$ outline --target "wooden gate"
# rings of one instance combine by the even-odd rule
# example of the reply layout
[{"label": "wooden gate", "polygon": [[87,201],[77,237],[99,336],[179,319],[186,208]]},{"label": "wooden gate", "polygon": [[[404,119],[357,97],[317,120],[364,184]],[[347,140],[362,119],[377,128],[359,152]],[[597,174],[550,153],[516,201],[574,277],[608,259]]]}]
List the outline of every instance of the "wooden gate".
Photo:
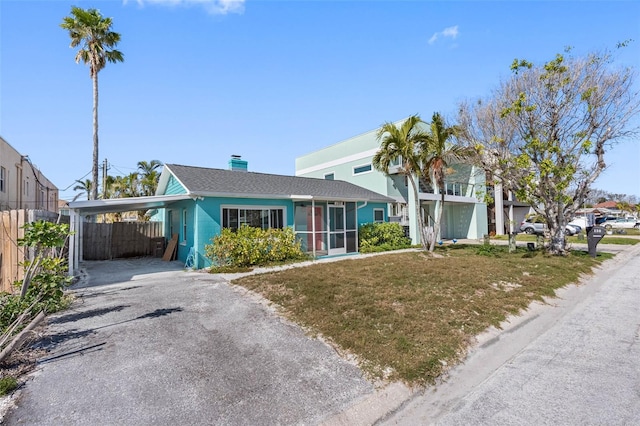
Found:
[{"label": "wooden gate", "polygon": [[155,242],[163,238],[164,231],[162,222],[118,222],[114,223],[83,223],[82,244],[83,260],[107,260],[118,258],[157,255],[155,251],[156,246]]}]

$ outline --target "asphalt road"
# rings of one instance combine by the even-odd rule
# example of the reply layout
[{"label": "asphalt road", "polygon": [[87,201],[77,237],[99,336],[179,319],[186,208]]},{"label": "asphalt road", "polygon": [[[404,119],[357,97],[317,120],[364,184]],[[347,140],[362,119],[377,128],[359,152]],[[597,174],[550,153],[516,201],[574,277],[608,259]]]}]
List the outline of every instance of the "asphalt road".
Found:
[{"label": "asphalt road", "polygon": [[50,352],[40,360],[36,371],[20,392],[16,407],[5,416],[4,425],[77,425],[226,424],[241,425],[286,424],[318,424],[373,394],[373,386],[363,378],[359,370],[322,341],[308,337],[300,328],[284,321],[258,298],[209,274],[198,272],[183,272],[179,264],[150,259],[86,262],[88,275],[76,293],[78,298],[72,309],[50,318],[42,343]]},{"label": "asphalt road", "polygon": [[481,337],[477,348],[462,365],[453,370],[445,382],[436,387],[415,395],[399,409],[378,423],[386,425],[640,425],[640,244],[626,249],[604,265],[594,277],[577,286],[570,286],[559,293],[559,298],[550,301],[550,305],[533,305],[525,315],[511,320],[504,330],[490,330]]}]

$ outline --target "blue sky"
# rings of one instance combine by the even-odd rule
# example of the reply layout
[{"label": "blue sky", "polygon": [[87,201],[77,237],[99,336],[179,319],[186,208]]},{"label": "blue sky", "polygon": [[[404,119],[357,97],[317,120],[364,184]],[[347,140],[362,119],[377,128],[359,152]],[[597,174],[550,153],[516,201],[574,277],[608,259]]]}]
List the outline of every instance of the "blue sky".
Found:
[{"label": "blue sky", "polygon": [[[100,74],[100,161],[107,157],[112,175],[134,172],[139,160],[225,168],[231,154],[242,155],[252,171],[293,175],[294,158],[416,113],[428,120],[435,110],[452,117],[461,100],[487,96],[500,80],[509,76],[509,66],[515,57],[542,63],[571,45],[577,54],[614,47],[618,42],[634,38],[635,42],[618,53],[618,65],[640,65],[640,2],[636,1],[302,1],[244,1],[170,0],[51,1],[0,0],[0,135],[37,165],[61,190],[61,198],[72,199],[74,180],[90,177],[92,149],[92,89],[87,65],[74,63],[75,50],[69,48],[68,34],[58,26],[73,5],[96,8],[114,20],[113,30],[123,35],[118,47],[125,55],[125,63],[109,64]],[[610,167],[594,186],[610,192],[640,195],[640,138],[617,146],[607,157]]]}]

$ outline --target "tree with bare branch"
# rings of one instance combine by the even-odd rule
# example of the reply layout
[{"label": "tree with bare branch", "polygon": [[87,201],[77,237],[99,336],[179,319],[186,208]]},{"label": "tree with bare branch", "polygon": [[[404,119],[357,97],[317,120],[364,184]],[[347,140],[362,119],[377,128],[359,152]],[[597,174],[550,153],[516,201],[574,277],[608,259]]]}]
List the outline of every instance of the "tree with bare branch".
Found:
[{"label": "tree with bare branch", "polygon": [[536,65],[524,60],[514,60],[511,68],[515,75],[501,83],[488,99],[460,104],[458,122],[461,131],[456,135],[460,141],[475,148],[477,153],[476,162],[492,175],[495,180],[514,192],[519,200],[530,203],[533,209],[546,220],[550,234],[549,253],[566,254],[565,224],[581,206],[594,182],[606,167],[605,154],[613,144],[637,134],[638,128],[631,125],[633,117],[640,113],[640,97],[635,86],[635,69],[615,67],[611,52],[593,53],[577,58],[568,50],[542,65]]}]

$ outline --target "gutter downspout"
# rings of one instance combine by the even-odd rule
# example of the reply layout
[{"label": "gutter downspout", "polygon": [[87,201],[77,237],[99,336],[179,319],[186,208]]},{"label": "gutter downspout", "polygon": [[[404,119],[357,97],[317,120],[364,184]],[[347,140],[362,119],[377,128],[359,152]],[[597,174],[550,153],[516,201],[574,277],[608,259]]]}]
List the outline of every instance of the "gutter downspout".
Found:
[{"label": "gutter downspout", "polygon": [[199,232],[195,231],[199,228],[195,225],[199,223],[199,209],[198,202],[201,197],[197,197],[193,199],[195,203],[194,206],[194,216],[192,228],[193,230],[193,244],[194,252],[193,267],[195,270],[202,269],[199,260],[199,252],[198,248],[200,247],[199,240],[200,240],[199,236]]}]

